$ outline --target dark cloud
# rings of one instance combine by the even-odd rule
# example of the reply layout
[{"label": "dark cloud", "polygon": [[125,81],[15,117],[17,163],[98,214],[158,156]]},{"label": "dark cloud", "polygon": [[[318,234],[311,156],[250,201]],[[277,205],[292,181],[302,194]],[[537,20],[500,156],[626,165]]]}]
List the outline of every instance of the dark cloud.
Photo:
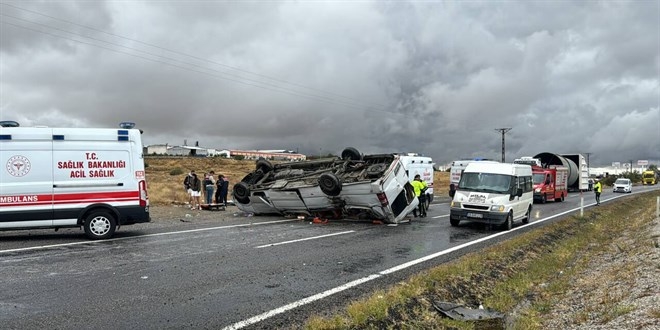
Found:
[{"label": "dark cloud", "polygon": [[15,119],[27,125],[72,126],[113,126],[124,120],[136,121],[145,132],[144,143],[194,144],[223,148],[292,149],[311,154],[336,152],[351,145],[364,152],[420,152],[432,156],[439,164],[466,157],[501,158],[501,137],[498,128],[513,128],[505,135],[507,160],[542,152],[591,153],[591,163],[599,164],[640,159],[660,160],[660,5],[656,2],[469,2],[465,3],[351,2],[79,2],[10,2],[0,5],[0,120]]}]

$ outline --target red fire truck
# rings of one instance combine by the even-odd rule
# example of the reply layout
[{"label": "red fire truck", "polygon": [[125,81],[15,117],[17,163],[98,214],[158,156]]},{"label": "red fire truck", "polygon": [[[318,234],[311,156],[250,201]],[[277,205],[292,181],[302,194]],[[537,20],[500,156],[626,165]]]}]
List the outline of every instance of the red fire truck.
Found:
[{"label": "red fire truck", "polygon": [[568,168],[561,166],[551,165],[547,167],[532,166],[534,195],[534,200],[544,203],[549,200],[553,200],[557,202],[563,202],[568,193]]}]

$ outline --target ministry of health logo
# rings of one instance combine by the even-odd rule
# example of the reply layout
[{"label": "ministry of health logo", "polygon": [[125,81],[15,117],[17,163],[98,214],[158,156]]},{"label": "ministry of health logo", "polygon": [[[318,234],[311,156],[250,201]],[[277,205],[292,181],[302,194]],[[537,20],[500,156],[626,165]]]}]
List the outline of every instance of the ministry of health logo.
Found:
[{"label": "ministry of health logo", "polygon": [[24,176],[30,172],[31,166],[29,159],[20,155],[16,155],[9,158],[6,165],[6,168],[9,174],[16,177],[20,177]]}]

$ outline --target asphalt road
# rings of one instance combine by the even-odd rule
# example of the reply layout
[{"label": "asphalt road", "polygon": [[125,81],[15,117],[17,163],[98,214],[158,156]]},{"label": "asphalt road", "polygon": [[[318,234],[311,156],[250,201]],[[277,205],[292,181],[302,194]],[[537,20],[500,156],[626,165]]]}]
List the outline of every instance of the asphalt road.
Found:
[{"label": "asphalt road", "polygon": [[[452,228],[448,220],[449,207],[446,201],[433,203],[426,218],[395,226],[377,225],[371,223],[334,221],[323,224],[277,217],[228,218],[224,221],[191,225],[187,228],[164,226],[154,223],[121,228],[113,240],[89,242],[78,231],[0,231],[0,327],[4,329],[54,328],[61,329],[112,329],[225,328],[272,328],[301,322],[312,312],[329,311],[376,288],[383,288],[417,272],[447,261],[463,254],[550,222],[564,214],[575,214],[580,203],[580,193],[573,193],[562,203],[535,204],[531,224],[524,226],[518,221],[512,231],[506,232],[467,222]],[[614,203],[625,195],[605,191],[600,200],[605,203]],[[583,195],[585,207],[594,207],[594,194],[586,191]],[[655,187],[635,187],[635,193],[659,188]]]}]

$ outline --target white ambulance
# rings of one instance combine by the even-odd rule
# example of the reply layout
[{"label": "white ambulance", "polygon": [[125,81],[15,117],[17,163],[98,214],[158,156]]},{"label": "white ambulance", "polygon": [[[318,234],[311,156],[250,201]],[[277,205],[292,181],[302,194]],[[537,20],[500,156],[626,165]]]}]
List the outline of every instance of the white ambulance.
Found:
[{"label": "white ambulance", "polygon": [[0,230],[47,228],[83,227],[86,235],[91,239],[105,239],[111,237],[119,226],[150,221],[146,179],[140,130],[134,128],[134,123],[122,123],[118,129],[102,128],[69,128],[21,127],[15,122],[5,121],[0,123],[0,218]]},{"label": "white ambulance", "polygon": [[434,193],[433,187],[434,185],[434,163],[431,157],[423,156],[416,153],[409,153],[405,154],[400,154],[400,160],[411,182],[418,173],[422,180],[426,182],[428,188],[426,194],[427,207],[433,201]]}]

